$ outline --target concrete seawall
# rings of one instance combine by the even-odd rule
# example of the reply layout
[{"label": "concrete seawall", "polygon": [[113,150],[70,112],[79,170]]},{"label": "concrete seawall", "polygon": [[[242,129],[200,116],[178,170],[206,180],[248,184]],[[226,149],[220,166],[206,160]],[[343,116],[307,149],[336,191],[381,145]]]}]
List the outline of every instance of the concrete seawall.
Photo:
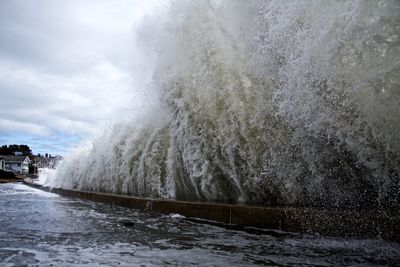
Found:
[{"label": "concrete seawall", "polygon": [[249,228],[273,229],[296,232],[307,233],[318,233],[323,235],[349,237],[379,237],[390,240],[400,241],[400,211],[387,212],[344,210],[321,209],[307,208],[274,208],[250,206],[212,203],[203,203],[169,200],[141,198],[130,196],[98,192],[69,190],[57,188],[50,188],[35,184],[29,180],[25,180],[24,183],[30,186],[46,191],[66,196],[99,202],[147,211],[166,214],[173,213],[177,213],[190,218],[198,218],[204,220],[208,220],[224,226],[239,229],[249,230]]}]

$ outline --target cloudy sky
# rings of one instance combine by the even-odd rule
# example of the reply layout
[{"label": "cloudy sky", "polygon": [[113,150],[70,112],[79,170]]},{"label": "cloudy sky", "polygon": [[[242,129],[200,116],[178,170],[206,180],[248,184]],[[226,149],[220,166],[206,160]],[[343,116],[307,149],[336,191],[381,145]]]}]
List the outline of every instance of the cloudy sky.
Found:
[{"label": "cloudy sky", "polygon": [[17,0],[0,0],[0,144],[27,144],[32,148],[34,153],[65,153],[71,146],[92,135],[107,122],[129,113],[130,108],[134,103],[136,90],[143,87],[151,71],[142,64],[147,60],[137,47],[136,28],[141,22],[141,18],[150,14],[160,7],[160,1],[122,0],[37,0],[33,1]]}]

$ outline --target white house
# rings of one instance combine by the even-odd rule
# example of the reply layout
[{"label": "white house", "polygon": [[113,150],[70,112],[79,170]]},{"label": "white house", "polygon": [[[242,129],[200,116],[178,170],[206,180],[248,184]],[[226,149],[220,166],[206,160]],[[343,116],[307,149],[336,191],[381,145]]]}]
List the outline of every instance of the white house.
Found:
[{"label": "white house", "polygon": [[29,173],[29,166],[31,162],[31,161],[28,156],[15,156],[1,155],[0,157],[3,161],[3,169],[7,171],[12,171],[15,173],[24,174]]},{"label": "white house", "polygon": [[0,170],[4,170],[5,168],[5,163],[2,157],[0,157]]}]

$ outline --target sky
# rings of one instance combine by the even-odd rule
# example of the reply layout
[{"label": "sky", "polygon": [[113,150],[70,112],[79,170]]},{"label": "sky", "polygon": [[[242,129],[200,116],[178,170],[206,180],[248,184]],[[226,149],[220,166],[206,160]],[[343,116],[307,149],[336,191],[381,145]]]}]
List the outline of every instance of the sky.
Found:
[{"label": "sky", "polygon": [[0,145],[19,144],[28,144],[35,153],[64,154],[81,141],[93,135],[106,124],[118,117],[127,116],[136,98],[135,91],[144,87],[150,74],[150,67],[145,67],[146,57],[138,46],[136,29],[141,23],[142,17],[150,15],[158,8],[162,8],[160,1],[124,0],[37,0],[33,1],[19,0],[0,0]]}]

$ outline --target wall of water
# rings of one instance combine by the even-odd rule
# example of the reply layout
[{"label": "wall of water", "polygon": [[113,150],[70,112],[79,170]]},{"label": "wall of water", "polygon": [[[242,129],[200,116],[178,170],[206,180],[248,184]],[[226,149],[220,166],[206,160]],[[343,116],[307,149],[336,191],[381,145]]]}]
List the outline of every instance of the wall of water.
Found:
[{"label": "wall of water", "polygon": [[56,187],[72,188],[133,194],[138,196],[248,203],[263,205],[378,207],[398,207],[400,202],[400,4],[398,0],[377,1],[350,0],[346,1],[277,0],[265,1],[211,1],[173,1],[166,15],[146,19],[138,34],[150,56],[156,58],[153,78],[147,89],[152,99],[142,115],[132,113],[130,121],[112,123],[89,145],[80,147],[67,156],[53,176],[49,176],[47,182]]}]

